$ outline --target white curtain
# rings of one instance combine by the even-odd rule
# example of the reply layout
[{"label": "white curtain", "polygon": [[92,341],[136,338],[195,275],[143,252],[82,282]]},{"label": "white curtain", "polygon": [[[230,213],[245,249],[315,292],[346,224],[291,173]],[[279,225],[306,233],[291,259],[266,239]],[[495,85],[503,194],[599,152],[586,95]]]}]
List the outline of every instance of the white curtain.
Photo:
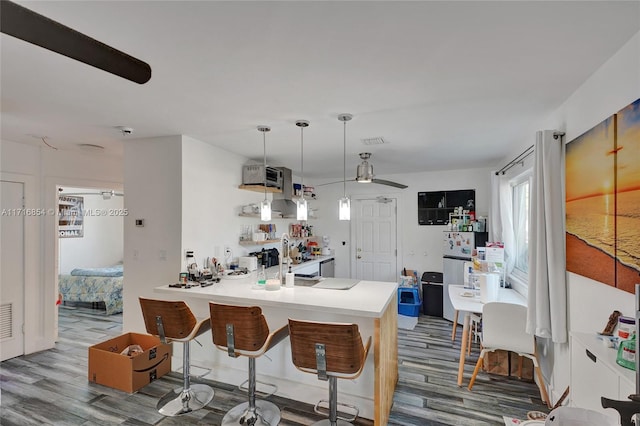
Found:
[{"label": "white curtain", "polygon": [[527,332],[542,337],[551,339],[556,343],[563,343],[567,341],[567,295],[565,273],[564,208],[564,199],[563,195],[564,179],[563,169],[564,163],[564,145],[561,137],[554,138],[554,132],[550,130],[537,131],[536,138],[533,182],[531,192],[531,212],[529,254],[529,270]]},{"label": "white curtain", "polygon": [[512,204],[513,204],[511,187],[508,178],[502,175],[498,175],[494,172],[491,172],[491,214],[489,222],[490,230],[490,241],[497,242],[503,242],[505,249],[505,261],[504,278],[506,278],[513,269],[515,262],[515,239],[513,221]]}]

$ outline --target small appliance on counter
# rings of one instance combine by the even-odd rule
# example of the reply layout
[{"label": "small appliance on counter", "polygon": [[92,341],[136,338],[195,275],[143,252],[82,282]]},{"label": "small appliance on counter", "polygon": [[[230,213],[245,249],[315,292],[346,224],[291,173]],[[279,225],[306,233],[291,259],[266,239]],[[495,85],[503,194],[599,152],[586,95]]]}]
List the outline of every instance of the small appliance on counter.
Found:
[{"label": "small appliance on counter", "polygon": [[264,266],[267,268],[279,265],[279,251],[275,248],[270,249],[264,249],[261,251],[249,253],[250,256],[255,256],[257,259],[257,267]]},{"label": "small appliance on counter", "polygon": [[239,257],[238,263],[239,261],[238,267],[240,268],[244,268],[248,271],[254,271],[258,269],[258,258],[255,256],[241,256],[243,257]]}]

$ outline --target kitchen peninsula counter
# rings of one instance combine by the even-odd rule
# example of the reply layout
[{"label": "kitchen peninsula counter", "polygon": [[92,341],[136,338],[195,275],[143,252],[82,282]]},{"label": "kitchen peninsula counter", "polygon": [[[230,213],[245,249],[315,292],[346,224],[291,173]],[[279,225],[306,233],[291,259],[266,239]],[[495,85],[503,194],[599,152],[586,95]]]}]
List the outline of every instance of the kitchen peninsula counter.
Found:
[{"label": "kitchen peninsula counter", "polygon": [[[232,280],[227,279],[208,287],[196,287],[188,289],[171,288],[166,285],[155,288],[155,292],[164,294],[166,300],[185,300],[199,317],[209,316],[208,302],[248,306],[261,306],[271,330],[287,324],[288,318],[327,322],[345,322],[358,324],[364,341],[371,335],[373,343],[362,374],[357,380],[338,380],[338,390],[341,401],[358,406],[363,417],[373,419],[376,425],[387,425],[398,375],[397,362],[397,284],[389,282],[361,281],[349,290],[339,290],[301,286],[273,291],[253,289],[253,278]],[[298,371],[292,363],[289,340],[287,339],[257,360],[258,379],[265,382],[278,384],[278,395],[313,404],[328,397],[327,382],[319,381],[316,376]],[[205,335],[199,340],[203,347],[192,345],[192,363],[212,368],[211,379],[237,385],[246,379],[246,358],[234,359],[212,345],[211,338]],[[340,279],[325,278],[324,283]],[[179,358],[180,349],[173,356]]]}]

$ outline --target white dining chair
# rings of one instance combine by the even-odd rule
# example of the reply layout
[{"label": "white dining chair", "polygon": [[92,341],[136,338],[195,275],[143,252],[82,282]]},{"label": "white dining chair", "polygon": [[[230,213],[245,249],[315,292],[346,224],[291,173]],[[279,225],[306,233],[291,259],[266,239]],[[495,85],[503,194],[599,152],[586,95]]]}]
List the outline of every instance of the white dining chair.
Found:
[{"label": "white dining chair", "polygon": [[522,305],[497,302],[490,302],[483,305],[482,349],[468,387],[471,391],[477,375],[482,366],[485,354],[497,350],[511,351],[532,360],[538,380],[538,384],[543,402],[549,406],[549,400],[544,381],[539,365],[534,336],[526,333],[526,307]]}]

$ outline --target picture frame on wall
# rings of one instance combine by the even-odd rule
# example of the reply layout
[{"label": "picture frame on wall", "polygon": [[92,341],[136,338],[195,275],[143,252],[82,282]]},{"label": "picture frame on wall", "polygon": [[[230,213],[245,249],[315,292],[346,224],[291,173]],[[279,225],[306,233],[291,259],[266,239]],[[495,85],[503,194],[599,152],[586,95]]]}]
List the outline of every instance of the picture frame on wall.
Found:
[{"label": "picture frame on wall", "polygon": [[640,98],[566,144],[565,168],[566,192],[565,210],[566,214],[566,270],[631,293],[635,292],[635,285],[640,275],[640,164],[637,160],[640,156]]},{"label": "picture frame on wall", "polygon": [[84,229],[84,197],[60,195],[58,202],[58,230],[60,238],[82,238]]}]

